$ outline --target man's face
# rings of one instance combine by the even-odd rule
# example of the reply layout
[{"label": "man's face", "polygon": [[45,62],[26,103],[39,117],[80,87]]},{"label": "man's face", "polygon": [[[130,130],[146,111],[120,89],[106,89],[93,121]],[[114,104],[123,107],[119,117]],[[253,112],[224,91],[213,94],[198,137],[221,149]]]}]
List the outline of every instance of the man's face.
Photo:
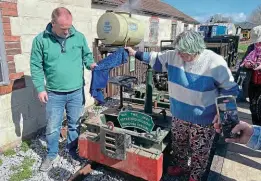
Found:
[{"label": "man's face", "polygon": [[195,60],[195,59],[197,56],[197,54],[192,54],[180,52],[178,52],[178,54],[181,58],[182,60],[186,62],[190,62],[194,60]]},{"label": "man's face", "polygon": [[62,16],[60,17],[56,20],[56,21],[52,23],[52,31],[58,35],[58,36],[62,38],[66,38],[69,34],[69,29],[71,28],[72,24],[72,17],[70,16]]}]

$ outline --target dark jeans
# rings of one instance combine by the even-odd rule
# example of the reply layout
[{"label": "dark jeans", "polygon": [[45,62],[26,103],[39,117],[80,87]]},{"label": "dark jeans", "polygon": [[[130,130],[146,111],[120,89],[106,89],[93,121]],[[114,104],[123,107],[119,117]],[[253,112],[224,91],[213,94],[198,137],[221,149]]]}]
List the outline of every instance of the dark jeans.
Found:
[{"label": "dark jeans", "polygon": [[69,152],[76,151],[77,145],[78,144],[79,128],[80,116],[82,115],[84,106],[84,92],[83,88],[75,91],[69,92],[58,92],[48,91],[48,101],[46,107],[46,111],[47,125],[46,129],[47,151],[47,157],[52,159],[56,157],[58,153],[59,138],[64,114],[64,110],[66,110],[68,125],[67,148]]},{"label": "dark jeans", "polygon": [[249,93],[250,109],[252,118],[252,122],[254,125],[258,125],[261,126],[261,86],[259,85],[255,85],[251,83],[250,82],[248,93]]}]

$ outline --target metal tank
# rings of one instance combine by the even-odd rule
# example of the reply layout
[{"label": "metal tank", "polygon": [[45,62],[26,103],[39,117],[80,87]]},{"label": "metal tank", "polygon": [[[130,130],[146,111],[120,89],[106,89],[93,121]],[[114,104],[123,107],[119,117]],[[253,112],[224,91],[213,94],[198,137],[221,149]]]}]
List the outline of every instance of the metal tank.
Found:
[{"label": "metal tank", "polygon": [[144,24],[137,19],[132,17],[130,13],[124,12],[116,12],[108,11],[102,15],[99,19],[97,25],[97,31],[98,37],[105,45],[116,46],[121,46],[126,44],[126,43],[130,46],[134,46],[140,43],[144,37]]}]

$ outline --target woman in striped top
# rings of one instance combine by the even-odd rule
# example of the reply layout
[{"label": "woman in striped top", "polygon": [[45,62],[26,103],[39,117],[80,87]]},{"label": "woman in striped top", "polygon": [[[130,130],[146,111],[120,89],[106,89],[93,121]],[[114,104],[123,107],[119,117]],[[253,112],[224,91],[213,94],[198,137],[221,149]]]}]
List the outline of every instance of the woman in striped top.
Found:
[{"label": "woman in striped top", "polygon": [[[174,155],[174,161],[175,165],[168,168],[169,174],[177,176],[190,171],[190,181],[199,181],[205,171],[210,151],[215,133],[212,122],[216,114],[215,97],[222,95],[232,95],[237,96],[238,92],[238,87],[226,62],[223,57],[210,50],[206,49],[203,37],[195,31],[190,30],[182,33],[178,36],[174,44],[176,50],[172,50],[161,52],[143,52],[135,51],[130,47],[126,48],[130,55],[134,56],[138,59],[151,65],[155,71],[162,72],[168,72],[168,84],[170,100],[170,107],[173,118],[172,127],[172,143]],[[189,166],[188,160],[191,155],[191,162]]]}]

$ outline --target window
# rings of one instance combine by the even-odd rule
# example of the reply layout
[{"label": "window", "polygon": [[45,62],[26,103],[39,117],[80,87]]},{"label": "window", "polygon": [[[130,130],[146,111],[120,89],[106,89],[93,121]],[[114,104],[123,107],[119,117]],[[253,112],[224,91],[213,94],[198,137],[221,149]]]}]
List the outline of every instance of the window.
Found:
[{"label": "window", "polygon": [[8,74],[9,75],[8,71],[7,60],[5,49],[4,38],[3,26],[2,19],[2,14],[0,10],[0,85],[7,85],[9,82],[9,78]]},{"label": "window", "polygon": [[159,28],[159,18],[155,17],[151,17],[153,18],[150,18],[150,30],[149,39],[150,43],[155,44],[159,43],[158,42]]},{"label": "window", "polygon": [[184,24],[184,31],[187,31],[188,29],[188,24]]},{"label": "window", "polygon": [[190,30],[195,30],[195,25],[192,24],[190,28]]},{"label": "window", "polygon": [[173,41],[176,37],[177,25],[176,23],[172,23],[171,30],[171,38]]},{"label": "window", "polygon": [[199,31],[198,28],[198,26],[196,25],[194,25],[194,29],[195,31]]}]

